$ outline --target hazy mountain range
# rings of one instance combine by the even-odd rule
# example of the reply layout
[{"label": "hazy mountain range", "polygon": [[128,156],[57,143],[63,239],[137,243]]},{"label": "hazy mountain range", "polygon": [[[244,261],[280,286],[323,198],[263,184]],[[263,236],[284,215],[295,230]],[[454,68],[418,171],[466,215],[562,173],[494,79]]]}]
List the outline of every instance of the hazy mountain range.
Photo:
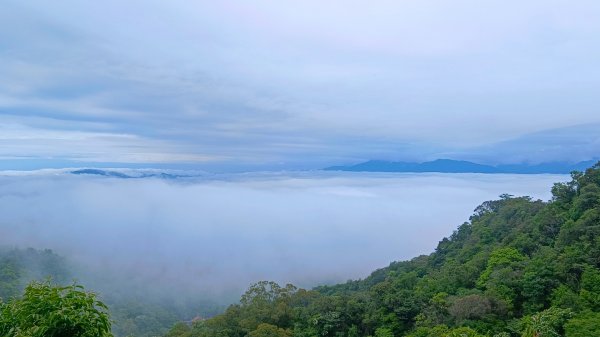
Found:
[{"label": "hazy mountain range", "polygon": [[444,159],[418,163],[413,162],[372,160],[353,165],[343,166],[333,166],[323,169],[330,171],[382,172],[429,172],[452,173],[502,173],[535,174],[547,173],[556,174],[565,174],[575,170],[582,171],[592,166],[596,161],[592,160],[575,163],[557,162],[544,163],[531,165],[531,164],[487,165],[467,161]]},{"label": "hazy mountain range", "polygon": [[201,175],[199,172],[189,171],[190,172],[174,171],[164,171],[145,169],[112,169],[108,170],[95,168],[87,168],[83,169],[79,169],[68,172],[77,175],[95,175],[116,178],[152,178],[171,179],[184,178],[197,177]]},{"label": "hazy mountain range", "polygon": [[[433,161],[421,162],[388,161],[380,160],[372,160],[352,165],[331,166],[322,170],[329,171],[372,172],[396,172],[419,173],[431,172],[448,173],[477,173],[496,174],[501,173],[524,174],[567,174],[573,171],[583,171],[595,164],[596,160],[584,161],[576,163],[558,162],[552,162],[537,164],[522,164],[488,165],[468,161],[445,159],[438,159]],[[92,175],[105,177],[129,179],[142,178],[175,179],[188,178],[198,178],[207,175],[207,172],[187,170],[128,169],[114,169],[85,168],[81,169],[69,170],[65,172],[76,175]]]}]

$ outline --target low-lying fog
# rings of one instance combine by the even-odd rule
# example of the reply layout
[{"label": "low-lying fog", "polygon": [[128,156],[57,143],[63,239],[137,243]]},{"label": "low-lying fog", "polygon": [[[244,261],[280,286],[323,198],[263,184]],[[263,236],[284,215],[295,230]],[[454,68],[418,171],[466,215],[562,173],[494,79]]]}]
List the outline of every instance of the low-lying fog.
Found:
[{"label": "low-lying fog", "polygon": [[374,269],[388,265],[391,261],[406,259],[432,251],[441,238],[448,235],[471,215],[474,208],[485,200],[496,199],[502,192],[548,200],[553,182],[569,180],[567,176],[555,175],[413,174],[334,173],[244,174],[192,179],[168,180],[154,178],[123,179],[84,175],[79,176],[49,171],[24,174],[0,173],[0,244],[20,247],[51,248],[71,261],[99,273],[107,280],[122,280],[174,293],[188,292],[218,298],[236,299],[250,283],[264,279],[293,283],[304,287],[365,277]]}]

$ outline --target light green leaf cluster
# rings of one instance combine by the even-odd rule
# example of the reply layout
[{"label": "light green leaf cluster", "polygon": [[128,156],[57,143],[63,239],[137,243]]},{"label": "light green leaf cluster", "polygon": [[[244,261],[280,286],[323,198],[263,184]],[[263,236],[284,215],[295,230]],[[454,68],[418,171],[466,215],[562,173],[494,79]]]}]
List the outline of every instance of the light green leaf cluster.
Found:
[{"label": "light green leaf cluster", "polygon": [[73,285],[61,287],[52,285],[48,282],[33,282],[26,287],[22,298],[15,298],[1,305],[0,324],[0,336],[5,337],[63,337],[67,336],[86,337],[112,337],[111,330],[111,324],[108,313],[108,308],[96,298],[95,294],[85,291],[80,285]]}]

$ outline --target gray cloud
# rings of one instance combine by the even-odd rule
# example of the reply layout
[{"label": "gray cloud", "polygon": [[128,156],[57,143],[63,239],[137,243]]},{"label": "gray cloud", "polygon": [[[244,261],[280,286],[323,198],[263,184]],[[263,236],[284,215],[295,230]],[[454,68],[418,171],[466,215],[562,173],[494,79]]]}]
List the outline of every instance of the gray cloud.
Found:
[{"label": "gray cloud", "polygon": [[[492,1],[418,2],[377,1],[369,4],[360,1],[304,2],[297,4],[256,1],[251,3],[221,3],[133,1],[96,3],[73,1],[49,4],[38,1],[8,2],[0,15],[0,73],[0,117],[9,119],[23,129],[34,128],[43,131],[94,133],[101,124],[104,132],[138,138],[134,144],[115,139],[108,148],[92,137],[81,143],[90,153],[72,152],[62,144],[37,139],[37,151],[24,149],[24,155],[116,162],[195,162],[210,158],[229,164],[257,162],[318,167],[335,161],[373,158],[370,146],[355,146],[359,143],[374,144],[384,154],[402,159],[416,153],[434,154],[504,141],[548,129],[600,122],[598,94],[600,45],[598,41],[600,5],[593,1],[555,1],[518,2]],[[16,146],[20,138],[5,141],[6,145]],[[38,119],[52,120],[46,124],[31,124]]]},{"label": "gray cloud", "polygon": [[[394,260],[406,259],[432,251],[438,241],[464,222],[479,203],[505,193],[548,199],[552,182],[567,180],[566,176],[538,175],[353,174],[323,173],[218,175],[205,178],[177,182],[155,179],[116,179],[66,175],[56,171],[4,174],[0,177],[0,244],[53,249],[96,274],[94,288],[101,291],[109,284],[121,282],[156,291],[160,289],[174,294],[198,294],[217,299],[224,295],[232,301],[251,282],[266,279],[308,286],[367,276],[369,272]],[[97,275],[104,275],[106,281],[98,281]]]},{"label": "gray cloud", "polygon": [[587,124],[542,131],[525,135],[518,138],[474,148],[470,148],[458,153],[448,152],[443,156],[467,159],[480,162],[501,163],[512,163],[519,162],[540,163],[550,161],[576,162],[599,158],[600,140],[600,124]]}]

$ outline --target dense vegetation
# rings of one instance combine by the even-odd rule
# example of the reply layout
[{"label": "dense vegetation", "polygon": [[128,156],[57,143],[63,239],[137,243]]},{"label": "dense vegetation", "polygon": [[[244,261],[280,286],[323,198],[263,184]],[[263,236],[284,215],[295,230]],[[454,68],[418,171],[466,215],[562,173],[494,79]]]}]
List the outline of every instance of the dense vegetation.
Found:
[{"label": "dense vegetation", "polygon": [[57,283],[64,284],[70,281],[72,277],[67,262],[61,257],[50,250],[20,249],[0,249],[0,299],[6,300],[20,295],[30,281],[35,280],[42,280],[51,277]]},{"label": "dense vegetation", "polygon": [[[115,336],[129,336],[144,337],[159,336],[167,332],[174,323],[185,317],[214,314],[224,310],[212,303],[191,297],[188,301],[183,302],[173,298],[166,299],[153,294],[146,294],[144,289],[131,290],[131,285],[114,284],[98,271],[94,274],[90,275],[77,266],[50,250],[6,248],[0,250],[0,302],[8,302],[12,299],[20,299],[29,284],[36,285],[32,281],[45,281],[50,278],[53,284],[68,287],[75,280],[96,290],[102,289],[100,299],[110,307],[111,317],[113,321],[112,330]],[[3,315],[9,315],[6,311]]]},{"label": "dense vegetation", "polygon": [[575,337],[600,336],[600,162],[584,173],[573,173],[571,182],[555,184],[552,189],[553,199],[548,202],[504,195],[498,200],[485,202],[476,209],[474,215],[448,238],[443,239],[432,254],[401,262],[395,262],[363,279],[333,286],[323,286],[310,290],[298,289],[291,285],[281,286],[272,282],[260,282],[251,286],[241,299],[239,304],[231,305],[223,314],[191,324],[177,323],[167,337],[311,337],[315,336],[336,337],[376,336],[447,337],[511,336],[540,337],[560,336]]},{"label": "dense vegetation", "polygon": [[111,330],[111,323],[106,305],[99,301],[94,293],[86,292],[80,285],[60,286],[52,285],[48,282],[43,283],[33,282],[26,287],[22,297],[13,297],[6,303],[0,302],[0,336],[5,337],[112,337]]}]

